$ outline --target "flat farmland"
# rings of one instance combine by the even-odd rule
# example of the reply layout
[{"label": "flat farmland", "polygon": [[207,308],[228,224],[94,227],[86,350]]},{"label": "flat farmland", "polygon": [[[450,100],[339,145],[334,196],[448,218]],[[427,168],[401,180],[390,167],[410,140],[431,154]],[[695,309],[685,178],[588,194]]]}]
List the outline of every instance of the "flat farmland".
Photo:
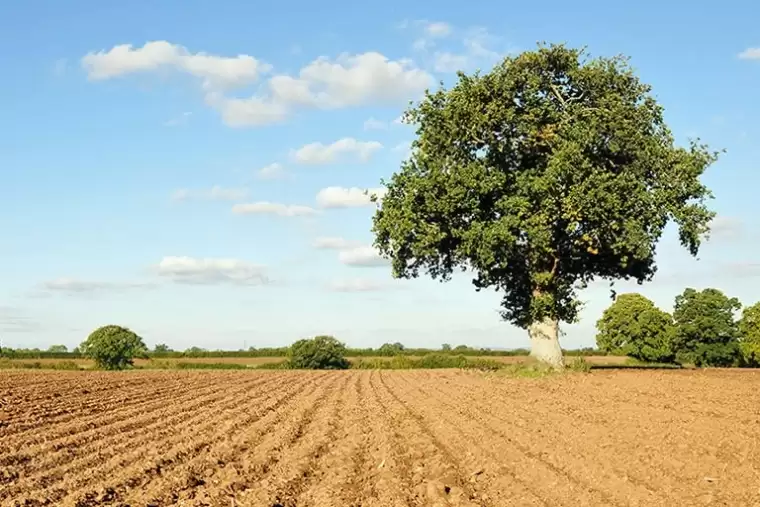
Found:
[{"label": "flat farmland", "polygon": [[263,371],[0,372],[0,505],[50,506],[363,506],[587,506],[760,505],[760,374],[752,371],[603,371],[528,379],[454,370],[325,372]]}]

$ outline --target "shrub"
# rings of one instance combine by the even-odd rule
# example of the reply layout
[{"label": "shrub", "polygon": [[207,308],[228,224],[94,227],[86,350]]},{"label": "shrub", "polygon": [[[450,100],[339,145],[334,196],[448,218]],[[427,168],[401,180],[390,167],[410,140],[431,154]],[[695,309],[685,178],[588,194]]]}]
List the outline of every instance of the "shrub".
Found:
[{"label": "shrub", "polygon": [[584,357],[579,356],[574,359],[569,365],[569,369],[573,371],[587,373],[591,371],[591,366]]},{"label": "shrub", "polygon": [[346,348],[344,344],[331,336],[320,335],[310,339],[303,339],[296,342],[291,346],[289,354],[289,366],[296,369],[347,369],[350,365],[347,359],[345,358]]},{"label": "shrub", "polygon": [[109,370],[121,370],[133,366],[133,359],[137,357],[147,358],[147,349],[141,337],[127,328],[114,325],[106,325],[95,330],[80,347],[83,355],[94,360],[98,368]]}]

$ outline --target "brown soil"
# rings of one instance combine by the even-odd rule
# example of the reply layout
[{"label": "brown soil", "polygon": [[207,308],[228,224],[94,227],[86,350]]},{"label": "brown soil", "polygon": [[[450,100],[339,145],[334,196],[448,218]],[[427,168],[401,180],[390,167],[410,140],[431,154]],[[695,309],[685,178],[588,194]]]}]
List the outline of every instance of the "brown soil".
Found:
[{"label": "brown soil", "polygon": [[757,444],[760,421],[760,372],[731,370],[689,371],[609,371],[530,379],[449,370],[317,372],[267,371],[135,371],[126,373],[17,371],[0,372],[0,505],[5,506],[298,506],[587,506],[760,505],[760,454]]}]

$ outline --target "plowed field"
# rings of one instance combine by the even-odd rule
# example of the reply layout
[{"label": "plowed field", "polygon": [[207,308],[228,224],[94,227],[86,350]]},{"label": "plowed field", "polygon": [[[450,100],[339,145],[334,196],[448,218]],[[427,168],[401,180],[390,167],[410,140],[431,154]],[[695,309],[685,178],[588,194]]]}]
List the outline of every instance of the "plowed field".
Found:
[{"label": "plowed field", "polygon": [[607,371],[530,380],[454,371],[257,372],[0,372],[0,505],[119,506],[439,506],[745,506],[760,505],[760,374],[747,371]]}]

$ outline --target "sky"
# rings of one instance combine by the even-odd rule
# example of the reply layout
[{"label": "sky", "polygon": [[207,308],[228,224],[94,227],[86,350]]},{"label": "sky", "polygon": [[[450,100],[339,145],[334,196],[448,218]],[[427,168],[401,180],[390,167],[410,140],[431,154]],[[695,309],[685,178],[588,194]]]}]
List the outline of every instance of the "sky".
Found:
[{"label": "sky", "polygon": [[[372,248],[371,219],[374,209],[362,191],[382,192],[381,179],[390,177],[407,155],[414,129],[397,121],[411,99],[419,99],[426,88],[455,83],[455,71],[487,71],[504,56],[535,48],[538,40],[587,47],[591,56],[628,55],[642,80],[651,85],[680,144],[695,136],[725,152],[703,179],[716,195],[710,206],[718,212],[712,236],[696,260],[687,255],[670,230],[659,245],[657,278],[643,287],[618,282],[616,291],[640,291],[668,312],[684,287],[716,287],[750,305],[760,299],[760,267],[758,223],[760,82],[760,4],[751,1],[695,2],[460,2],[342,1],[273,3],[185,0],[115,2],[30,0],[0,5],[0,273],[0,338],[6,347],[76,346],[101,324],[130,326],[150,346],[161,342],[180,350],[191,346],[231,349],[285,345],[305,336],[330,333],[351,346],[363,347],[398,341],[410,346],[436,347],[443,343],[499,348],[528,346],[527,333],[499,320],[499,294],[475,291],[466,275],[444,284],[425,279],[398,281]],[[611,301],[608,285],[597,282],[580,294],[585,304],[579,323],[563,326],[563,347],[594,346],[596,321]]]}]

